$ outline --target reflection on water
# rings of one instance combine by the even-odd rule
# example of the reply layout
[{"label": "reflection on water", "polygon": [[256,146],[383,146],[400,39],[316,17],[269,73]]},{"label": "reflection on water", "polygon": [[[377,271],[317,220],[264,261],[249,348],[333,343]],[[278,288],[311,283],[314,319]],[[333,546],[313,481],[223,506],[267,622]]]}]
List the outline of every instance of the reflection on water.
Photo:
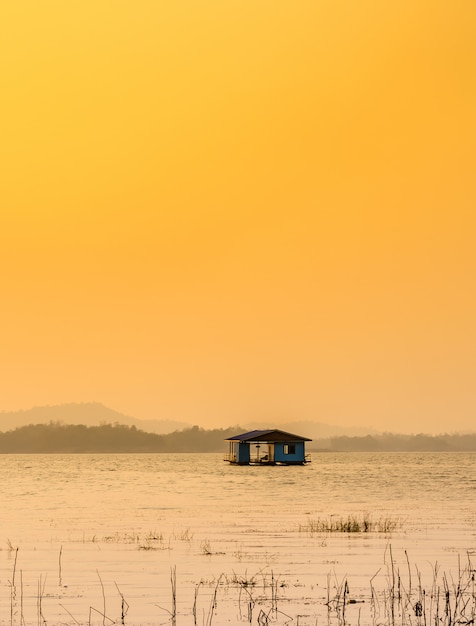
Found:
[{"label": "reflection on water", "polygon": [[[133,606],[126,623],[166,623],[168,615],[157,608],[157,595],[169,596],[171,566],[176,568],[181,588],[190,590],[181,601],[189,607],[193,605],[193,590],[200,580],[215,581],[224,573],[229,576],[245,572],[272,571],[287,581],[280,590],[290,604],[307,598],[320,607],[329,575],[351,577],[357,589],[367,587],[369,579],[380,569],[390,544],[396,560],[410,557],[419,564],[439,562],[442,567],[454,567],[458,554],[476,550],[476,454],[459,453],[315,454],[309,466],[247,467],[224,464],[221,454],[127,455],[0,455],[2,506],[0,517],[0,608],[2,617],[11,611],[12,558],[24,578],[25,612],[34,601],[40,577],[49,579],[51,598],[44,598],[52,619],[73,623],[67,611],[82,615],[101,591],[97,572],[111,596],[118,597],[117,584]],[[308,520],[333,515],[360,515],[365,512],[375,517],[399,518],[402,526],[390,536],[370,535],[316,536],[303,530]],[[61,586],[56,582],[61,549]]]}]

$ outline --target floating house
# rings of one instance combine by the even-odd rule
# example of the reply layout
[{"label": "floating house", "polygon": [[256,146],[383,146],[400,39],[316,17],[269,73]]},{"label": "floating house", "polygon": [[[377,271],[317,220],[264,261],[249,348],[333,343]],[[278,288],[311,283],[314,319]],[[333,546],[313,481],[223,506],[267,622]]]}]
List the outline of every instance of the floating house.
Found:
[{"label": "floating house", "polygon": [[233,464],[244,465],[305,465],[311,461],[310,455],[305,453],[305,442],[313,440],[279,430],[255,430],[245,433],[224,440],[229,442],[229,450],[224,460]]}]

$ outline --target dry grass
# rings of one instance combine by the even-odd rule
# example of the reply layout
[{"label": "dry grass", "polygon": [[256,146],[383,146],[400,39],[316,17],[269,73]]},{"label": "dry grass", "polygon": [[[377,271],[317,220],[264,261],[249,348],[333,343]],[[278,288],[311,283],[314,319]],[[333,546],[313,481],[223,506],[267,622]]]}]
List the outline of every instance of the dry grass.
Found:
[{"label": "dry grass", "polygon": [[[327,598],[303,598],[302,606],[290,608],[285,588],[298,583],[285,580],[265,568],[251,575],[247,573],[228,575],[223,573],[217,578],[207,581],[203,579],[196,584],[193,599],[189,592],[190,605],[176,603],[179,593],[176,566],[170,567],[170,595],[153,603],[157,611],[157,623],[176,625],[178,619],[193,626],[219,626],[226,614],[226,607],[233,603],[238,622],[265,626],[294,623],[298,626],[313,626],[317,624],[318,604],[326,614],[328,626],[359,626],[364,623],[379,626],[467,626],[476,624],[476,570],[471,561],[472,554],[468,552],[466,562],[458,561],[457,573],[440,571],[436,563],[432,570],[432,575],[424,583],[418,567],[411,565],[406,552],[399,566],[393,556],[391,546],[386,546],[383,567],[370,579],[368,589],[358,588],[358,595],[352,595],[353,583],[346,576],[339,580],[336,575],[328,575]],[[87,622],[78,620],[62,602],[57,603],[75,624],[125,625],[129,604],[115,583],[118,594],[108,595],[100,573],[96,570],[99,587],[99,606],[89,605],[89,618]],[[22,571],[17,568],[16,550],[8,586],[10,594],[9,626],[30,626],[34,623],[26,621],[23,611],[24,589]],[[36,624],[45,626],[52,601],[62,599],[47,588],[47,576],[39,575],[36,593]],[[211,551],[209,545],[205,545],[206,552]],[[181,589],[180,598],[187,595]],[[128,621],[129,626],[133,626],[134,622]]]},{"label": "dry grass", "polygon": [[299,524],[299,532],[307,532],[308,534],[321,533],[368,533],[372,532],[381,533],[391,533],[402,526],[402,522],[398,519],[386,517],[381,517],[374,520],[369,514],[365,513],[360,516],[355,515],[341,516],[330,516],[326,518],[309,518],[305,524]]}]

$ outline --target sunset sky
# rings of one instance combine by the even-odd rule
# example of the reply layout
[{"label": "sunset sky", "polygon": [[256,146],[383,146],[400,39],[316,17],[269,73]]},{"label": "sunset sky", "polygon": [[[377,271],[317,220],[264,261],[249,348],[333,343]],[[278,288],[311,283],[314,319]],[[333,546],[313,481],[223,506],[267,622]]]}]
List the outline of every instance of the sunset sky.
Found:
[{"label": "sunset sky", "polygon": [[37,405],[96,401],[138,418],[174,419],[209,427],[276,421],[313,420],[343,426],[368,426],[387,431],[438,432],[476,429],[476,7],[474,0],[345,0],[14,0],[0,5],[1,128],[0,219],[1,304],[0,309],[0,411],[24,409]]}]

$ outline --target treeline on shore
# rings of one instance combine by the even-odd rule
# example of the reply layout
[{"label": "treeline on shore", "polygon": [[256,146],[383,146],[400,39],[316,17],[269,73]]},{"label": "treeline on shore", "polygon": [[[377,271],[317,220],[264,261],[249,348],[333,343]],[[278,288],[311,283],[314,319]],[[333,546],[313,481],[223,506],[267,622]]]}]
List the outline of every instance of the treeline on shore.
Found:
[{"label": "treeline on shore", "polygon": [[[196,426],[167,434],[149,433],[132,426],[105,423],[98,426],[74,425],[51,422],[47,424],[33,424],[0,433],[0,453],[170,453],[193,452],[217,452],[224,451],[226,447],[224,440],[244,430],[239,427],[206,430]],[[476,434],[412,435],[402,435],[388,433],[380,435],[356,436],[339,436],[321,440],[315,440],[307,445],[310,450],[323,450],[335,452],[399,452],[403,451],[426,452],[476,451]]]},{"label": "treeline on shore", "polygon": [[237,433],[236,428],[207,430],[194,426],[188,429],[167,434],[148,433],[133,426],[117,424],[102,424],[98,426],[73,425],[51,422],[47,424],[26,425],[6,432],[0,432],[0,453],[121,453],[216,452],[224,449],[224,439]]},{"label": "treeline on shore", "polygon": [[339,436],[328,439],[326,448],[332,451],[353,452],[363,451],[370,452],[402,452],[406,451],[413,452],[443,452],[476,451],[476,433],[470,434],[453,434],[431,435],[426,434],[406,435],[386,433],[379,435],[355,436]]}]

